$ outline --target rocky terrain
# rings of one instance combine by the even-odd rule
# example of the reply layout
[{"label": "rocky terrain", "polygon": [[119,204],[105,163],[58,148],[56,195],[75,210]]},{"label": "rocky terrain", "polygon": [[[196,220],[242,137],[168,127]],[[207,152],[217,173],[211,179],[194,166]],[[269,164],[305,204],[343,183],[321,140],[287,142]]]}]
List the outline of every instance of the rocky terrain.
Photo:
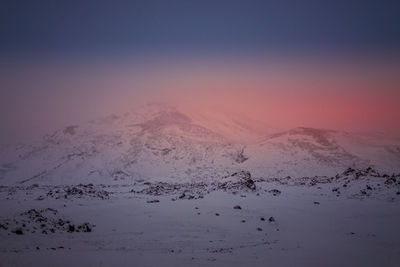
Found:
[{"label": "rocky terrain", "polygon": [[269,128],[234,118],[224,117],[224,124],[219,120],[164,105],[154,104],[137,110],[92,121],[84,125],[71,125],[50,134],[35,143],[4,147],[0,154],[0,266],[159,266],[160,261],[165,266],[187,265],[202,266],[398,266],[400,258],[400,139],[380,134],[362,134],[301,127],[272,133]]}]

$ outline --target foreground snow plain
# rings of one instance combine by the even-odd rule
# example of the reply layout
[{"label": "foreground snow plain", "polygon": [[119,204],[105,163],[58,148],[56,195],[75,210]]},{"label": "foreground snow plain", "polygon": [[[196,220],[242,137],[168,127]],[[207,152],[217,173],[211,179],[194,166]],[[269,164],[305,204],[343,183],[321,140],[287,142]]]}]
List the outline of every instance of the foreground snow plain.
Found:
[{"label": "foreground snow plain", "polygon": [[[335,194],[336,183],[317,185],[286,185],[270,182],[255,182],[259,189],[238,191],[224,190],[212,191],[201,198],[184,199],[181,193],[156,196],[131,192],[136,186],[126,186],[106,188],[110,195],[107,199],[83,196],[70,196],[66,198],[37,200],[39,196],[48,189],[41,188],[13,190],[2,188],[0,209],[3,218],[15,218],[15,215],[31,209],[55,209],[65,218],[71,219],[75,222],[88,222],[95,225],[91,232],[79,232],[57,231],[53,233],[30,232],[33,224],[27,221],[21,236],[10,231],[1,231],[0,251],[2,266],[159,266],[175,266],[179,264],[198,266],[294,266],[397,266],[400,261],[400,220],[399,197],[394,190],[386,188],[367,196],[356,194]],[[357,191],[359,184],[355,183],[352,187]],[[17,227],[10,222],[10,229]]]}]

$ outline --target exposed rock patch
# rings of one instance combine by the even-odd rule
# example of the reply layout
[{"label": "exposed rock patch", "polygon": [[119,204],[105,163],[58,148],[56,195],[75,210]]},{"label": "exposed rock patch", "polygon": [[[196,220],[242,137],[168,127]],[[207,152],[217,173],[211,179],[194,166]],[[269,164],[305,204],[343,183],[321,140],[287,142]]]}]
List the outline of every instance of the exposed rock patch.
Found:
[{"label": "exposed rock patch", "polygon": [[[47,192],[46,197],[51,197],[56,199],[65,198],[63,199],[76,198],[91,198],[108,199],[111,193],[101,188],[101,186],[96,186],[92,184],[79,184],[77,185],[65,186],[61,188],[56,188],[52,189]],[[45,196],[39,196],[38,200],[43,200]]]},{"label": "exposed rock patch", "polygon": [[75,224],[70,220],[59,214],[58,210],[50,208],[49,208],[39,210],[35,209],[31,209],[25,212],[21,213],[17,215],[12,219],[7,219],[1,222],[0,225],[1,225],[0,229],[7,230],[11,230],[11,232],[20,235],[27,233],[34,234],[34,233],[49,234],[60,232],[91,232],[95,225],[87,222],[79,224]]}]

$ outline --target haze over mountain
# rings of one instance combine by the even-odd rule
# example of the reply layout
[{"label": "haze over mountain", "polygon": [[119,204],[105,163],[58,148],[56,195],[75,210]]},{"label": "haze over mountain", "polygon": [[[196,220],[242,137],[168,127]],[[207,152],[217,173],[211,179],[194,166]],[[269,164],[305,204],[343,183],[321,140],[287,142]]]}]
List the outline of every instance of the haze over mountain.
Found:
[{"label": "haze over mountain", "polygon": [[217,181],[236,171],[245,170],[249,171],[256,177],[284,177],[289,175],[295,177],[322,175],[333,175],[349,167],[358,168],[372,167],[386,173],[398,172],[400,164],[400,140],[389,136],[360,134],[303,127],[282,131],[252,120],[231,114],[189,111],[165,104],[152,103],[119,115],[112,115],[80,125],[70,125],[48,134],[34,143],[17,146],[9,146],[1,151],[1,167],[0,178],[3,184],[26,183],[64,184],[79,183],[131,183],[137,180],[180,182],[206,182]]}]

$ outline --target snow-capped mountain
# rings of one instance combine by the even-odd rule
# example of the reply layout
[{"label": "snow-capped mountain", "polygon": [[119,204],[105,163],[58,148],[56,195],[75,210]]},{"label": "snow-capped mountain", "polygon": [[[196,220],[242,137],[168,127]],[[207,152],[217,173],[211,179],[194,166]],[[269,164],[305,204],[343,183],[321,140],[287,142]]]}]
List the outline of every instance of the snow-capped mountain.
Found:
[{"label": "snow-capped mountain", "polygon": [[248,168],[253,170],[258,175],[263,176],[268,175],[273,176],[277,175],[281,177],[287,175],[295,177],[321,175],[333,175],[348,167],[359,168],[373,167],[387,173],[399,172],[400,166],[400,143],[398,139],[384,135],[361,134],[304,127],[299,127],[290,130],[273,134],[268,137],[259,143],[250,146],[245,150],[249,155]]},{"label": "snow-capped mountain", "polygon": [[86,183],[131,183],[138,180],[175,181],[215,181],[238,170],[244,169],[259,177],[291,176],[298,177],[313,175],[331,175],[348,167],[359,167],[372,166],[384,172],[398,172],[400,168],[400,139],[389,138],[382,135],[377,136],[356,134],[327,130],[308,128],[295,128],[291,130],[271,133],[271,129],[257,122],[230,115],[207,112],[203,113],[188,111],[162,104],[150,104],[127,113],[94,120],[82,125],[71,125],[47,135],[34,144],[4,148],[1,152],[0,178],[3,184],[21,183],[26,184],[40,183],[57,184]]}]

